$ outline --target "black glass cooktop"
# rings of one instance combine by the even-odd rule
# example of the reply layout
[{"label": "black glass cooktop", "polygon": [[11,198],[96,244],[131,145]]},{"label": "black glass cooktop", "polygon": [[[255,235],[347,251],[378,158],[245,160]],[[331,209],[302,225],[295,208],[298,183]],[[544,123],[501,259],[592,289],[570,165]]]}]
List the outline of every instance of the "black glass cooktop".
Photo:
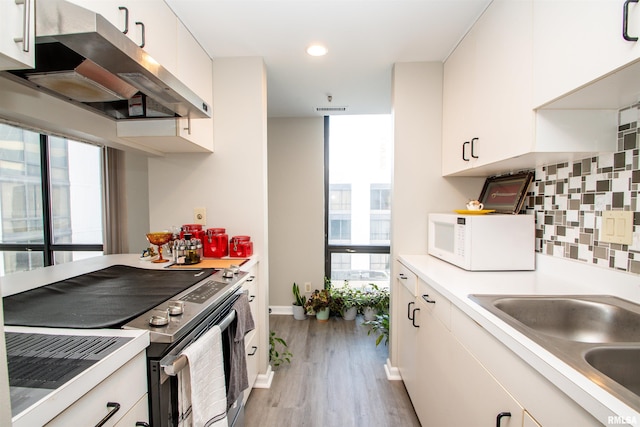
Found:
[{"label": "black glass cooktop", "polygon": [[191,270],[152,270],[120,265],[116,265],[104,269],[78,276],[28,291],[3,298],[5,324],[15,326],[74,328],[86,329],[95,328],[118,328],[132,319],[207,278],[217,270],[213,269]]}]

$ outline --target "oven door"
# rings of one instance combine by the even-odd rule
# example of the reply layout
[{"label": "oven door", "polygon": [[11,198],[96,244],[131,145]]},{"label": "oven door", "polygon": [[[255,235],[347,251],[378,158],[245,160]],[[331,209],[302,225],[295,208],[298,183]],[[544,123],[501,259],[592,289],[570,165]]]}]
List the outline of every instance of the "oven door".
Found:
[{"label": "oven door", "polygon": [[[178,381],[176,375],[168,375],[163,368],[175,364],[175,372],[179,370],[183,364],[179,357],[183,350],[194,342],[215,325],[219,325],[222,332],[222,342],[226,381],[228,382],[230,367],[229,331],[228,326],[235,317],[235,313],[231,308],[240,295],[242,291],[237,291],[201,322],[188,334],[182,339],[168,348],[164,348],[162,344],[151,344],[148,353],[149,399],[151,426],[176,427],[179,421],[178,400]],[[230,426],[241,427],[243,405],[242,407],[242,395],[228,411],[227,417]]]}]

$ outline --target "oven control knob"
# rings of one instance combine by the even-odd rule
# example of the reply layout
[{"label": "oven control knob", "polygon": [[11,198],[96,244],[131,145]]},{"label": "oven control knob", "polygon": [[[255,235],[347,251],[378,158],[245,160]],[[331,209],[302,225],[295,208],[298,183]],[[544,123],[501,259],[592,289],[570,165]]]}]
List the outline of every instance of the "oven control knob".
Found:
[{"label": "oven control knob", "polygon": [[164,326],[168,324],[169,322],[169,317],[165,315],[153,315],[149,320],[149,324],[152,326]]},{"label": "oven control knob", "polygon": [[234,273],[232,269],[225,269],[223,272],[223,277],[226,278],[232,278],[234,277]]},{"label": "oven control knob", "polygon": [[183,314],[184,310],[184,302],[182,301],[170,301],[169,304],[168,308],[168,312],[170,316],[175,316]]}]

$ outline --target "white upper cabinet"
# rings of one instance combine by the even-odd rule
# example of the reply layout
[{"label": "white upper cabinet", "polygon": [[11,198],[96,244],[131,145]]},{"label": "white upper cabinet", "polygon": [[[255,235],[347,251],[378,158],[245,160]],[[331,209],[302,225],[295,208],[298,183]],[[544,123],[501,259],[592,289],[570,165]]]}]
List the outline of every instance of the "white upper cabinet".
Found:
[{"label": "white upper cabinet", "polygon": [[72,2],[95,12],[101,15],[124,33],[139,46],[143,48],[152,58],[173,74],[175,74],[177,55],[177,18],[167,4],[162,0],[71,0]]},{"label": "white upper cabinet", "polygon": [[[553,38],[558,38],[568,45],[585,43],[567,28],[581,20],[583,6],[601,2],[534,0],[494,0],[444,64],[442,174],[446,176],[486,176],[534,168],[540,165],[573,160],[616,149],[616,109],[586,108],[580,104],[542,112],[536,109],[536,99],[552,96],[558,98],[563,92],[553,81],[558,73],[567,73],[566,88],[578,83],[569,81],[570,73],[564,68],[574,60],[573,47],[557,48],[559,61],[544,62],[537,53],[540,49],[539,36],[547,24],[539,22],[539,9],[543,8],[549,16],[557,20],[558,33],[553,37],[545,34],[551,46]],[[560,19],[554,15],[555,8],[564,9],[566,4],[571,4],[581,9]],[[589,64],[598,62],[600,49],[594,51],[592,47]],[[539,74],[547,72],[549,82],[543,81]],[[622,34],[621,21],[617,32]],[[577,61],[576,69],[584,67]],[[602,0],[613,4],[614,0]]]},{"label": "white upper cabinet", "polygon": [[0,14],[3,22],[0,28],[0,70],[22,69],[27,68],[33,68],[35,63],[35,33],[34,8],[35,0],[2,0],[0,3]]},{"label": "white upper cabinet", "polygon": [[[624,33],[631,39],[640,37],[640,4],[622,0],[534,0],[534,107],[542,106],[556,99],[596,80],[640,58],[640,41],[625,40]],[[623,19],[626,11],[628,19]],[[611,85],[607,92],[611,95]]]},{"label": "white upper cabinet", "polygon": [[444,68],[443,125],[443,176],[498,161],[530,150],[533,121],[533,112],[531,108],[532,72],[530,49],[532,42],[532,1],[514,1],[496,0],[489,7],[445,63]]}]

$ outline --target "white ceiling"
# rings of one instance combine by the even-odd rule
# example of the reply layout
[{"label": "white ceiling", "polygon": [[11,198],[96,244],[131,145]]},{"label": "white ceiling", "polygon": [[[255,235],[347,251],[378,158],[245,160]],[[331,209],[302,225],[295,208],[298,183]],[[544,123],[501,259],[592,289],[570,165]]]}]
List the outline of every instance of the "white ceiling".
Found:
[{"label": "white ceiling", "polygon": [[[391,73],[393,64],[397,62],[428,61],[443,61],[486,7],[491,0],[166,0],[213,59],[224,57],[259,56],[263,58],[267,69],[268,117],[299,117],[324,115],[315,111],[316,107],[347,107],[346,114],[374,114],[391,112]],[[330,50],[325,57],[309,57],[304,50],[312,43],[322,43]],[[332,95],[332,103],[328,102],[327,95]]]}]

